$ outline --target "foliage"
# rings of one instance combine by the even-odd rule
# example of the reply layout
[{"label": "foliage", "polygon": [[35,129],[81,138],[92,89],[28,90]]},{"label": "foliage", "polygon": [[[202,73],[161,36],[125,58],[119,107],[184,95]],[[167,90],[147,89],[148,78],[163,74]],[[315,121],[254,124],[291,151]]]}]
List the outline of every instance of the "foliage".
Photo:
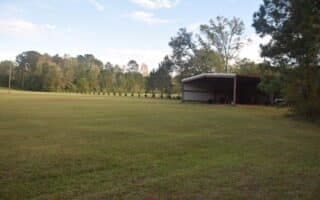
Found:
[{"label": "foliage", "polygon": [[237,62],[236,61],[234,68],[231,68],[231,71],[237,74],[242,75],[258,76],[259,78],[262,74],[262,70],[260,65],[255,63],[256,62],[251,61],[248,59],[243,59]]},{"label": "foliage", "polygon": [[28,90],[41,91],[68,91],[86,93],[98,93],[107,91],[111,92],[115,91],[120,92],[130,92],[132,93],[144,91],[144,77],[138,71],[138,66],[135,60],[128,63],[131,67],[127,72],[123,72],[118,65],[112,65],[109,61],[105,65],[91,54],[80,55],[76,57],[71,57],[67,56],[61,57],[58,55],[51,56],[47,54],[41,54],[35,51],[27,51],[17,55],[17,67],[12,61],[4,61],[0,63],[0,80],[1,86],[8,86],[8,70],[10,65],[14,66],[13,73],[14,80],[13,85],[15,88]]},{"label": "foliage", "polygon": [[200,26],[201,33],[205,36],[205,39],[199,37],[200,43],[204,48],[209,49],[216,51],[223,57],[225,72],[228,72],[229,62],[235,58],[236,58],[238,53],[240,49],[243,45],[243,34],[245,29],[244,24],[241,19],[235,17],[231,19],[219,16],[215,20],[211,19],[208,25],[205,24]]},{"label": "foliage", "polygon": [[280,95],[281,91],[281,81],[279,77],[271,76],[263,76],[261,81],[258,86],[259,89],[267,94],[270,98],[270,103],[271,101],[272,105],[275,97]]},{"label": "foliage", "polygon": [[320,61],[320,6],[318,1],[308,0],[276,0],[272,1],[268,0],[264,0],[264,4],[261,6],[259,11],[254,14],[254,21],[253,25],[258,33],[262,37],[267,36],[271,36],[270,42],[262,47],[262,56],[268,57],[273,65],[279,67],[286,68],[284,76],[286,77],[287,81],[285,92],[286,97],[293,107],[297,114],[310,118],[320,116],[320,98],[319,89],[317,83],[317,73]]},{"label": "foliage", "polygon": [[128,69],[128,72],[138,72],[139,70],[139,64],[134,60],[130,60],[127,65]]},{"label": "foliage", "polygon": [[156,82],[157,80],[157,74],[155,69],[153,69],[150,73],[146,80],[145,84],[146,92],[150,92],[154,93],[157,88]]},{"label": "foliage", "polygon": [[244,23],[238,18],[229,19],[222,17],[217,17],[217,21],[210,20],[209,25],[200,25],[201,32],[205,39],[198,35],[198,43],[195,42],[192,32],[188,32],[185,28],[181,28],[175,36],[171,38],[169,45],[172,49],[171,59],[175,65],[178,76],[181,79],[202,73],[211,72],[227,72],[230,60],[236,58],[239,50],[243,45],[243,41]]},{"label": "foliage", "polygon": [[172,92],[172,80],[171,73],[173,72],[174,68],[174,63],[167,55],[159,65],[158,69],[151,71],[150,75],[147,79],[146,84],[147,91],[151,91],[153,94],[157,89],[161,94],[163,97],[163,93],[171,94]]},{"label": "foliage", "polygon": [[0,86],[3,87],[7,87],[8,85],[10,69],[11,66],[13,71],[14,70],[15,64],[11,61],[7,61],[9,60],[0,62]]},{"label": "foliage", "polygon": [[37,80],[31,85],[31,89],[34,90],[54,91],[57,90],[61,89],[61,85],[60,81],[62,77],[61,68],[58,67],[56,63],[49,59],[51,58],[44,56],[46,57],[40,57],[37,63],[36,68],[33,73],[32,77],[36,78]]},{"label": "foliage", "polygon": [[319,71],[311,76],[306,73],[304,68],[298,67],[293,70],[287,75],[288,81],[284,91],[287,99],[290,104],[294,105],[293,110],[298,114],[305,117],[310,118],[315,118],[320,116],[320,92],[319,81],[320,83],[319,75]]},{"label": "foliage", "polygon": [[159,67],[156,73],[158,78],[157,79],[156,84],[156,88],[161,92],[161,96],[164,93],[171,94],[172,90],[172,78],[170,74],[173,72],[173,68],[174,64],[169,58],[170,57],[166,56],[163,61],[159,64]]},{"label": "foliage", "polygon": [[194,75],[192,63],[190,61],[193,55],[193,52],[196,47],[192,38],[193,37],[193,33],[192,32],[188,32],[185,28],[181,28],[178,32],[176,36],[172,37],[169,43],[169,45],[172,49],[172,54],[171,58],[173,62],[175,65],[177,71],[180,75],[181,78],[185,78]]},{"label": "foliage", "polygon": [[213,72],[223,72],[224,65],[222,56],[214,51],[209,49],[201,48],[203,49],[198,49],[194,50],[194,55],[191,62],[194,70],[194,74],[206,73]]}]

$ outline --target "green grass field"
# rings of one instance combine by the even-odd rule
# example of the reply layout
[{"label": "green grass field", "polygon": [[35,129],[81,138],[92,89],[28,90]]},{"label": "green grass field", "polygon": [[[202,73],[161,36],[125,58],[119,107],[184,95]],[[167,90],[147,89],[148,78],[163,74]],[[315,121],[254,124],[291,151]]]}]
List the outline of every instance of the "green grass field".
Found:
[{"label": "green grass field", "polygon": [[182,104],[178,101],[155,100],[126,97],[88,96],[61,94],[14,92],[9,95],[2,89],[0,96],[0,199],[167,199],[320,199],[320,126],[300,121],[295,121],[284,116],[287,111],[283,109],[249,106],[222,106],[191,104]]}]

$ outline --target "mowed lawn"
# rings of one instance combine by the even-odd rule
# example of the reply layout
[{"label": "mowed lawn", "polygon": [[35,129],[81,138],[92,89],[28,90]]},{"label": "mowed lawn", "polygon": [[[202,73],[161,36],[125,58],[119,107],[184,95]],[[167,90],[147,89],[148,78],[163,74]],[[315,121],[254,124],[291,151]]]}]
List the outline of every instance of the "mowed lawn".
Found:
[{"label": "mowed lawn", "polygon": [[155,100],[121,97],[15,92],[9,95],[2,91],[0,97],[0,199],[172,199],[320,199],[320,126],[302,121],[296,121],[285,117],[286,110],[266,107],[244,106],[227,106],[188,104],[182,104],[178,101]]}]

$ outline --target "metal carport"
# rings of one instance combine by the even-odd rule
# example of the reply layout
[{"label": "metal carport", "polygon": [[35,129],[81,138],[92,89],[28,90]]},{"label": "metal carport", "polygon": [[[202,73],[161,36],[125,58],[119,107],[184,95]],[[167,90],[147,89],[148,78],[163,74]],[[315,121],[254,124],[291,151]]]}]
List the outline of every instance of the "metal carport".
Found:
[{"label": "metal carport", "polygon": [[182,80],[182,101],[186,102],[190,101],[195,102],[205,102],[209,103],[230,104],[262,104],[266,103],[267,99],[266,95],[259,91],[257,87],[260,82],[260,77],[239,75],[232,73],[206,73],[187,78]]}]

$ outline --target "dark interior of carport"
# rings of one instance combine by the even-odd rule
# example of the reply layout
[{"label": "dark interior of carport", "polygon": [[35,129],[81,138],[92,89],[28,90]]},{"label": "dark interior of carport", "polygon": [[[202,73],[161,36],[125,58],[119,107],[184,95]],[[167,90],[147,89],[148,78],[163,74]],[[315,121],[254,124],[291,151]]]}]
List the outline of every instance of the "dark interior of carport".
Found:
[{"label": "dark interior of carport", "polygon": [[234,103],[234,92],[236,95],[236,104],[262,104],[266,103],[266,96],[258,89],[258,85],[260,82],[260,77],[242,76],[238,75],[234,77],[208,77],[194,80],[190,82],[191,84],[213,94],[214,98],[210,99],[210,103],[214,103],[225,104]]}]

